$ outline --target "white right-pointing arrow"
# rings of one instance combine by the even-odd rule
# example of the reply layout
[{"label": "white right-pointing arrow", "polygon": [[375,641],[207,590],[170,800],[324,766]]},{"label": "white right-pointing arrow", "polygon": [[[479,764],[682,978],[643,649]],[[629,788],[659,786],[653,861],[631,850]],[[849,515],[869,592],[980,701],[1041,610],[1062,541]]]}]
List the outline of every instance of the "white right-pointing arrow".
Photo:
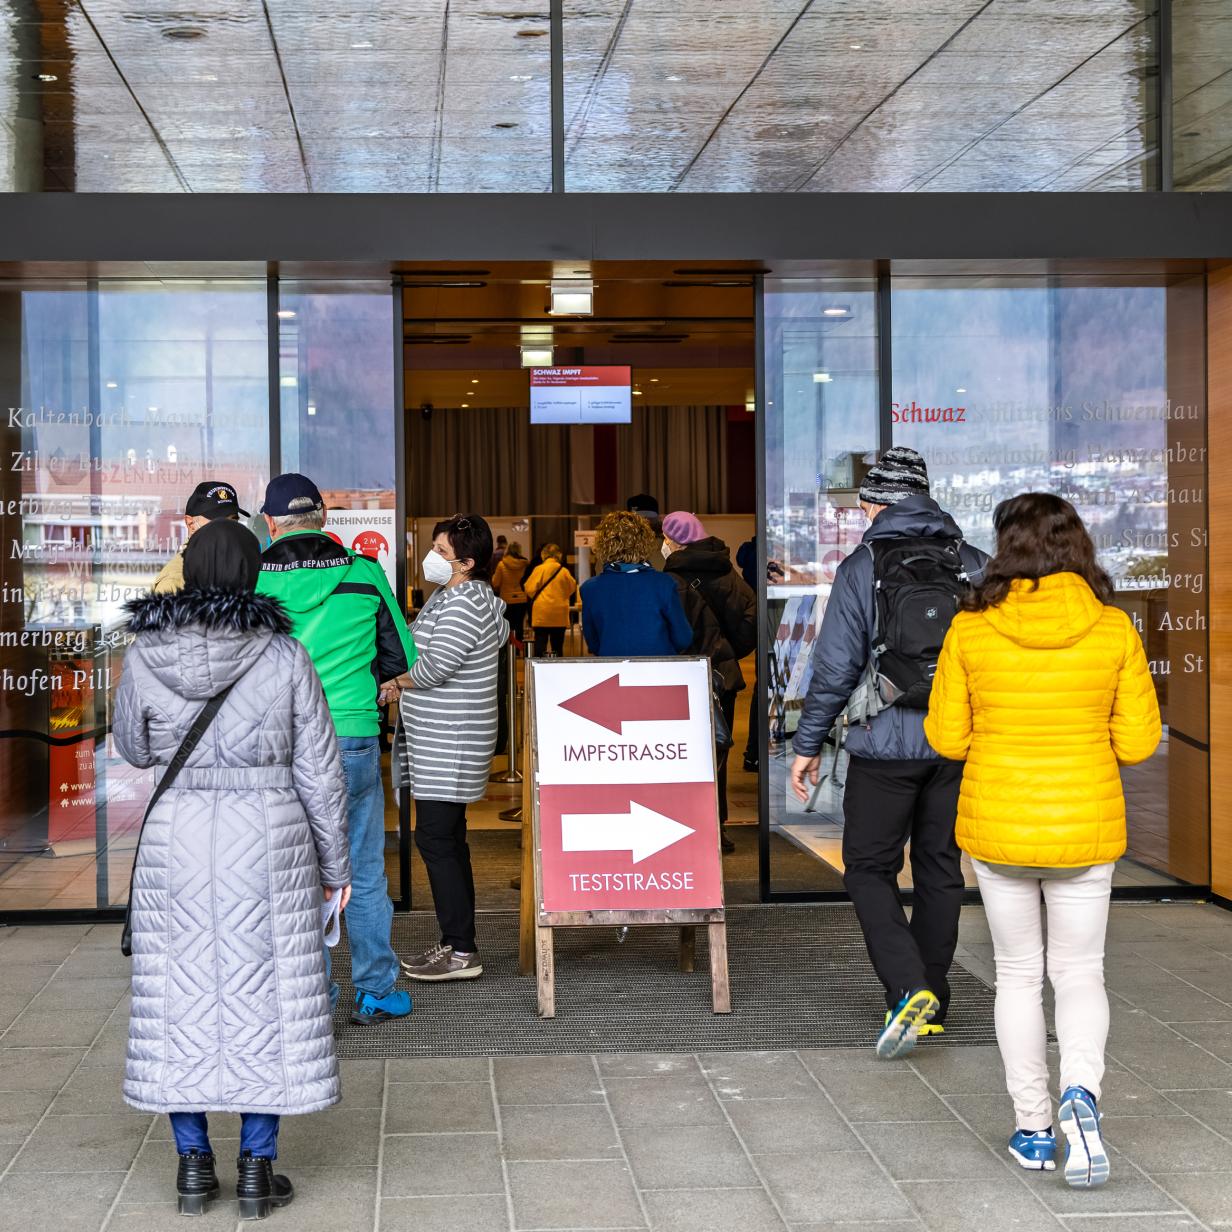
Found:
[{"label": "white right-pointing arrow", "polygon": [[604,851],[629,851],[635,864],[680,841],[696,831],[691,828],[632,800],[627,814],[562,814],[562,847],[565,852]]}]

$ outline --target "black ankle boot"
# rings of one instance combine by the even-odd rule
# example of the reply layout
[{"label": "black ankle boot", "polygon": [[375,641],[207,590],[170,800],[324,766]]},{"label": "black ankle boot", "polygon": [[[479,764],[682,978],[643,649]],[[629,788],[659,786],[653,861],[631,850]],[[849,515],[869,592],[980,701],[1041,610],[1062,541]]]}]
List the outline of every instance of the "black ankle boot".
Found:
[{"label": "black ankle boot", "polygon": [[187,1154],[180,1154],[177,1177],[178,1207],[180,1215],[204,1215],[210,1202],[218,1198],[220,1192],[214,1154],[193,1151]]},{"label": "black ankle boot", "polygon": [[243,1152],[237,1160],[237,1195],[239,1202],[239,1216],[241,1220],[265,1219],[274,1208],[285,1206],[292,1201],[294,1194],[292,1184],[285,1176],[273,1174],[272,1159],[254,1156],[249,1152]]}]

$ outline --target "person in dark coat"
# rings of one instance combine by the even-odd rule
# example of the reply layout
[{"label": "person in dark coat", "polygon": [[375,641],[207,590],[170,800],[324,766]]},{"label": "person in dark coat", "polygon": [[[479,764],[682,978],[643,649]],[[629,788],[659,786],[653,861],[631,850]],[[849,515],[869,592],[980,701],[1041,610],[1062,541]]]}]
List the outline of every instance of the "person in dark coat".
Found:
[{"label": "person in dark coat", "polygon": [[181,1213],[201,1215],[220,1192],[205,1113],[219,1110],[242,1114],[237,1188],[241,1218],[261,1218],[292,1199],[292,1185],[272,1172],[281,1115],[318,1111],[338,1102],[341,1093],[322,943],[323,903],[334,898],[345,908],[351,883],[344,774],[335,731],[317,673],[305,648],[290,636],[290,620],[280,601],[254,592],[260,567],[260,546],[247,527],[221,519],[197,531],[184,549],[184,591],[149,595],[128,604],[133,641],[119,686],[112,732],[121,755],[133,766],[166,769],[207,700],[230,688],[214,720],[146,822],[134,870],[132,904],[133,993],[123,1097],[139,1110],[169,1114],[180,1160],[177,1182]]},{"label": "person in dark coat", "polygon": [[[675,579],[689,621],[694,630],[693,653],[706,654],[721,679],[720,705],[730,727],[734,722],[736,694],[746,687],[739,661],[757,648],[757,618],[755,594],[733,567],[729,548],[722,540],[708,535],[702,521],[693,513],[673,512],[663,519],[663,552],[667,573]],[[727,821],[727,765],[729,748],[718,751],[717,768],[720,825]],[[734,846],[724,833],[722,841],[725,853],[734,850]]]},{"label": "person in dark coat", "polygon": [[601,571],[581,587],[583,634],[591,654],[608,657],[671,656],[686,652],[694,640],[694,630],[686,617],[675,580],[653,569],[648,560],[659,544],[650,522],[631,511],[607,513],[597,528],[594,549]]}]

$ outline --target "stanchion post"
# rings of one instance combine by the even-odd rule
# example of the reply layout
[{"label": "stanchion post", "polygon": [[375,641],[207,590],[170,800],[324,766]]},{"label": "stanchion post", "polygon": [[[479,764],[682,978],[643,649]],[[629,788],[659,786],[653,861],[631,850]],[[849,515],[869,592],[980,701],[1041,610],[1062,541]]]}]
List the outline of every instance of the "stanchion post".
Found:
[{"label": "stanchion post", "polygon": [[[515,640],[511,637],[508,643],[508,661],[507,734],[509,765],[507,769],[490,775],[490,781],[498,783],[514,784],[523,782],[523,776],[518,767],[518,745],[520,737],[517,710],[517,652]],[[505,818],[502,813],[502,818],[508,820],[517,820],[517,818]]]}]

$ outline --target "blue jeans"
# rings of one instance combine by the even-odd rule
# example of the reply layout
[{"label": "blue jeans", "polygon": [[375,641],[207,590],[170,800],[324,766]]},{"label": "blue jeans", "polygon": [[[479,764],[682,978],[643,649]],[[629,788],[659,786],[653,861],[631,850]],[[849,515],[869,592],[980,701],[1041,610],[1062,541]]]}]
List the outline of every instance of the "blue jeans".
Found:
[{"label": "blue jeans", "polygon": [[[255,1157],[274,1159],[277,1155],[277,1141],[281,1118],[277,1114],[241,1113],[240,1152],[249,1151]],[[178,1153],[185,1154],[195,1150],[201,1153],[213,1153],[209,1140],[207,1116],[204,1112],[190,1113],[170,1113],[170,1119]]]},{"label": "blue jeans", "polygon": [[[352,895],[344,916],[352,962],[352,981],[357,991],[382,998],[392,993],[401,968],[390,942],[393,906],[389,896],[385,867],[384,790],[381,774],[379,740],[375,737],[339,737],[339,742],[347,788],[350,849],[352,868]],[[338,986],[330,981],[330,1006],[337,1004]],[[326,948],[326,969],[330,970],[330,952]]]}]

